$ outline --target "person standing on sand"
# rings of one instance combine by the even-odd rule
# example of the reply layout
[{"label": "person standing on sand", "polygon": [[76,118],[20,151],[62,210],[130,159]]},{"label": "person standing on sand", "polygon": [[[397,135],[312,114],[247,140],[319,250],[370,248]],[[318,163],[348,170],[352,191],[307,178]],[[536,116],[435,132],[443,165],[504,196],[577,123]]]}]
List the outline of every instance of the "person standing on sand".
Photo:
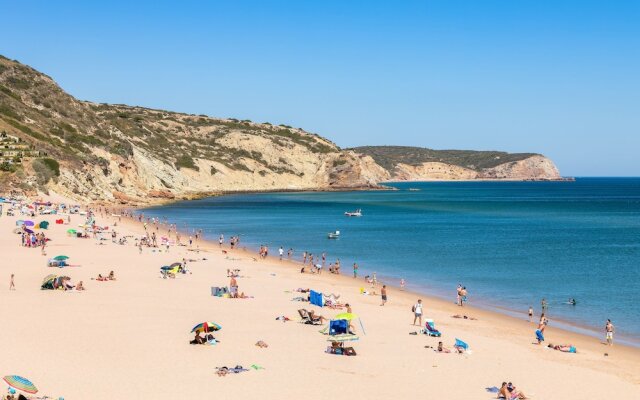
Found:
[{"label": "person standing on sand", "polygon": [[303,265],[306,265],[307,259],[307,253],[305,250],[303,253]]},{"label": "person standing on sand", "polygon": [[530,324],[533,320],[533,308],[530,306],[528,312],[529,320]]},{"label": "person standing on sand", "polygon": [[224,236],[222,233],[219,238],[219,245],[221,248],[224,242]]},{"label": "person standing on sand", "polygon": [[280,261],[282,261],[284,253],[283,247],[281,245],[278,251],[279,253],[279,257]]},{"label": "person standing on sand", "polygon": [[613,344],[613,334],[615,329],[610,319],[608,319],[605,327],[606,337],[606,341],[607,345],[612,346]]},{"label": "person standing on sand", "polygon": [[400,281],[400,287],[402,291],[404,291],[405,285],[405,280],[402,278]]},{"label": "person standing on sand", "polygon": [[419,319],[419,325],[417,326],[422,326],[422,319],[423,309],[422,300],[418,299],[417,303],[412,307],[412,311],[414,312],[414,318],[413,325],[415,325],[417,319],[418,321]]},{"label": "person standing on sand", "polygon": [[357,279],[358,267],[357,263],[354,263],[353,266],[353,276],[354,280],[356,277]]},{"label": "person standing on sand", "polygon": [[372,277],[372,287],[376,287],[377,283],[377,281],[376,272],[373,272]]},{"label": "person standing on sand", "polygon": [[9,290],[15,290],[14,275],[15,274],[11,274],[10,279],[10,285]]},{"label": "person standing on sand", "polygon": [[541,301],[541,305],[542,313],[545,314],[547,313],[548,305],[548,304],[545,298],[544,297]]},{"label": "person standing on sand", "polygon": [[383,285],[381,289],[381,297],[382,301],[381,306],[384,306],[387,301],[387,296],[386,285]]}]

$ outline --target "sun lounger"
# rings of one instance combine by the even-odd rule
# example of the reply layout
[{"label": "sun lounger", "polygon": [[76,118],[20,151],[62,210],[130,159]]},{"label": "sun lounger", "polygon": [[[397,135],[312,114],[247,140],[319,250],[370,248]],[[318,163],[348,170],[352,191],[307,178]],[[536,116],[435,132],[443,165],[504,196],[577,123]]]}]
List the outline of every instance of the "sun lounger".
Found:
[{"label": "sun lounger", "polygon": [[426,319],[425,326],[423,333],[429,336],[435,337],[439,337],[441,336],[441,332],[435,328],[435,322],[431,319]]},{"label": "sun lounger", "polygon": [[322,323],[319,318],[313,319],[307,310],[303,309],[299,309],[298,312],[301,318],[301,323],[313,325],[322,325]]}]

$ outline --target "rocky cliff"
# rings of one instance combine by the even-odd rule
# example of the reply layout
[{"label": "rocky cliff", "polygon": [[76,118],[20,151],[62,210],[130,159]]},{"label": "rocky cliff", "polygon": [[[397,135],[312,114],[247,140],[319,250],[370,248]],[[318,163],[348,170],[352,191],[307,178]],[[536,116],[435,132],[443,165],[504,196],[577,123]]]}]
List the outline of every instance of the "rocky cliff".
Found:
[{"label": "rocky cliff", "polygon": [[389,173],[389,179],[396,181],[460,180],[555,180],[562,179],[557,168],[553,162],[540,154],[528,153],[509,153],[490,151],[437,150],[413,147],[392,146],[369,146],[354,148],[353,151],[370,156]]},{"label": "rocky cliff", "polygon": [[49,77],[27,66],[0,56],[0,133],[30,149],[19,154],[0,148],[0,186],[6,193],[10,188],[24,191],[51,190],[78,200],[144,204],[232,191],[299,190],[322,190],[377,187],[379,182],[394,179],[552,179],[559,176],[552,162],[539,155],[511,158],[507,155],[504,160],[481,170],[441,160],[415,160],[411,158],[386,160],[377,153],[358,149],[343,150],[327,139],[291,126],[188,114],[123,105],[100,104],[78,100],[66,93]]}]

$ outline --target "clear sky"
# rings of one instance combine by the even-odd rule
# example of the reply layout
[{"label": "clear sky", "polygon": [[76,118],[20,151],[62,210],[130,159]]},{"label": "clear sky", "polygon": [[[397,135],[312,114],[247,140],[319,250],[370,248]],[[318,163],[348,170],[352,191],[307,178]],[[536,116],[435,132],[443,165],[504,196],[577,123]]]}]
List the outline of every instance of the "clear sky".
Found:
[{"label": "clear sky", "polygon": [[392,144],[430,147],[543,153],[556,161],[563,175],[588,176],[640,176],[640,1],[447,0],[433,1],[172,1],[0,1],[0,53],[47,73],[76,98],[100,102],[119,103],[297,126],[327,137],[343,147]]}]

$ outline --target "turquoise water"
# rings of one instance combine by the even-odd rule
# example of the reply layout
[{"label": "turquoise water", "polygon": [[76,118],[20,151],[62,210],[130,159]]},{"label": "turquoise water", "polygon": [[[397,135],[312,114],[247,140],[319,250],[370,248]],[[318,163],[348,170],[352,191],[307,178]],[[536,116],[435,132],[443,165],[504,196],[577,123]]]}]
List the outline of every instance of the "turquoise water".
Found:
[{"label": "turquoise water", "polygon": [[[253,248],[263,244],[269,245],[271,254],[276,254],[278,246],[294,248],[296,260],[304,250],[317,254],[326,251],[328,262],[340,257],[344,273],[351,273],[352,262],[359,262],[361,276],[376,271],[379,279],[396,286],[403,277],[407,282],[407,287],[454,299],[458,282],[468,287],[470,303],[513,313],[525,313],[530,304],[539,314],[541,297],[548,300],[552,324],[559,320],[600,334],[606,318],[611,318],[620,336],[630,343],[640,345],[640,264],[640,178],[582,178],[572,182],[441,182],[393,184],[399,191],[379,191],[312,193],[277,193],[225,196],[185,202],[144,210],[145,215],[163,217],[178,223],[181,229],[203,229],[207,238],[216,239],[220,234],[241,236],[242,246]],[[360,218],[346,218],[342,212],[362,207],[364,216]],[[339,240],[327,240],[327,232],[341,230]],[[577,300],[577,306],[563,305],[571,296]],[[409,186],[421,191],[408,191]]]}]

